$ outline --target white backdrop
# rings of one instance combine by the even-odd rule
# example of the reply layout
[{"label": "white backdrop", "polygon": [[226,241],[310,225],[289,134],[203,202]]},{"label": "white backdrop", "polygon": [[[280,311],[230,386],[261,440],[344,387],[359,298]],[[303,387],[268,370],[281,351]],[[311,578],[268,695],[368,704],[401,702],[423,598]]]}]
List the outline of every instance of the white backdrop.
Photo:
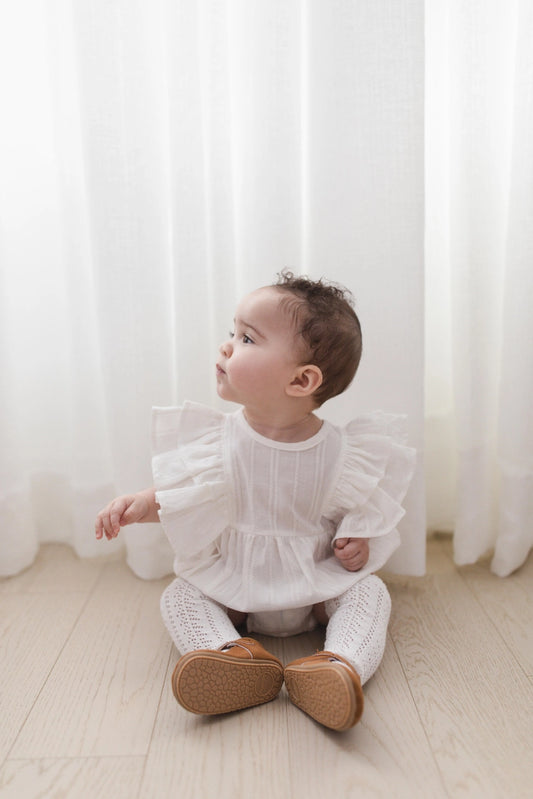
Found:
[{"label": "white backdrop", "polygon": [[[411,443],[420,451],[419,468],[407,501],[408,514],[402,525],[404,542],[390,566],[405,573],[423,573],[425,558],[425,514],[422,472],[423,426],[423,0],[336,1],[332,2],[140,0],[21,0],[0,13],[0,84],[5,112],[0,137],[1,374],[0,571],[13,573],[32,562],[40,541],[69,541],[83,557],[121,545],[93,541],[94,513],[117,493],[137,490],[150,483],[150,407],[189,399],[216,404],[214,366],[218,342],[225,336],[241,293],[271,281],[283,267],[343,282],[353,291],[364,332],[364,357],[356,381],[346,394],[324,406],[324,415],[341,424],[359,412],[379,408],[408,414]],[[158,576],[171,570],[171,555],[157,525],[140,525],[125,532],[129,564],[142,577]]]}]

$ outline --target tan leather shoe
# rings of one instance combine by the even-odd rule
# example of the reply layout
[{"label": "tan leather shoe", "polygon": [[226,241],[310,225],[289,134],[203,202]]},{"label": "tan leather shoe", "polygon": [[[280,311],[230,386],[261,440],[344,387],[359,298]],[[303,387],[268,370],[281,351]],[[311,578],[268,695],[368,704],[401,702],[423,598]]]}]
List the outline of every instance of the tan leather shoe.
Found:
[{"label": "tan leather shoe", "polygon": [[249,638],[242,638],[226,644],[218,650],[198,650],[188,653],[179,659],[172,677],[172,687],[175,698],[185,709],[198,714],[221,714],[261,704],[272,700],[277,696],[283,683],[283,665],[278,659],[267,651],[256,640]]},{"label": "tan leather shoe", "polygon": [[295,660],[286,666],[284,673],[285,682],[291,701],[298,707],[317,721],[327,727],[339,731],[343,731],[352,727],[360,720],[363,711],[364,699],[359,676],[350,663],[340,656],[326,650],[312,655]]}]

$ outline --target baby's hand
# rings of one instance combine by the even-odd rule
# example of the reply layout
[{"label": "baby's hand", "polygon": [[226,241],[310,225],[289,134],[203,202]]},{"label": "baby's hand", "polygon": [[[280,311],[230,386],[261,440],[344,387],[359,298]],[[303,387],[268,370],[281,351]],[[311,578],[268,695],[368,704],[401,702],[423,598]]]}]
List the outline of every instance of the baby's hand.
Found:
[{"label": "baby's hand", "polygon": [[125,495],[116,498],[98,513],[95,525],[95,535],[98,540],[102,539],[105,533],[106,538],[110,540],[117,537],[121,527],[134,523],[142,521],[149,511],[149,507],[147,499],[141,494]]},{"label": "baby's hand", "polygon": [[368,539],[364,538],[340,538],[334,541],[334,553],[346,570],[351,571],[357,571],[367,564],[369,556],[369,546]]}]

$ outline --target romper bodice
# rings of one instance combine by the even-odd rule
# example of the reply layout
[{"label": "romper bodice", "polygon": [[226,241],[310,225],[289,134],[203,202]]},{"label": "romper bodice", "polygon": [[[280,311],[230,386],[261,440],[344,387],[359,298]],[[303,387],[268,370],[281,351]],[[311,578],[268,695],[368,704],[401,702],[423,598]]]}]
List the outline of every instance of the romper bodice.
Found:
[{"label": "romper bodice", "polygon": [[[303,442],[286,443],[264,438],[247,424],[242,409],[228,415],[195,403],[185,403],[181,408],[156,408],[153,414],[153,473],[161,522],[175,553],[175,572],[224,605],[245,612],[303,607],[338,595],[365,576],[382,567],[399,544],[398,523],[404,512],[401,505],[414,469],[414,451],[405,445],[402,418],[380,413],[359,417],[342,429],[325,420],[317,434]],[[334,555],[332,545],[337,537],[363,537],[371,539],[369,562],[358,572],[347,572]]]}]

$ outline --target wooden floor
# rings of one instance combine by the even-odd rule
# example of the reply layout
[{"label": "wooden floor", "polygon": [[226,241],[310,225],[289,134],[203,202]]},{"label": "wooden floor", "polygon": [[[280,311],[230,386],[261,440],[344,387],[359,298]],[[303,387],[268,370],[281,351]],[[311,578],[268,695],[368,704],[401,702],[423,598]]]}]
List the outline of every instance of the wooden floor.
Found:
[{"label": "wooden floor", "polygon": [[[487,563],[459,569],[452,564],[450,541],[436,538],[428,543],[428,575],[422,579],[385,576],[394,601],[389,641],[382,667],[366,688],[366,705],[362,723],[347,733],[337,734],[320,727],[289,703],[285,691],[271,704],[223,717],[203,718],[188,714],[174,702],[168,680],[177,658],[159,618],[158,601],[166,581],[144,582],[133,576],[122,560],[79,560],[65,545],[44,545],[35,566],[19,576],[0,582],[0,799],[108,799],[183,799],[221,797],[264,799],[403,797],[460,797],[514,799],[533,797],[533,558],[517,573],[504,581],[490,574]],[[260,639],[285,662],[321,647],[320,635],[312,634],[284,640]]]}]

